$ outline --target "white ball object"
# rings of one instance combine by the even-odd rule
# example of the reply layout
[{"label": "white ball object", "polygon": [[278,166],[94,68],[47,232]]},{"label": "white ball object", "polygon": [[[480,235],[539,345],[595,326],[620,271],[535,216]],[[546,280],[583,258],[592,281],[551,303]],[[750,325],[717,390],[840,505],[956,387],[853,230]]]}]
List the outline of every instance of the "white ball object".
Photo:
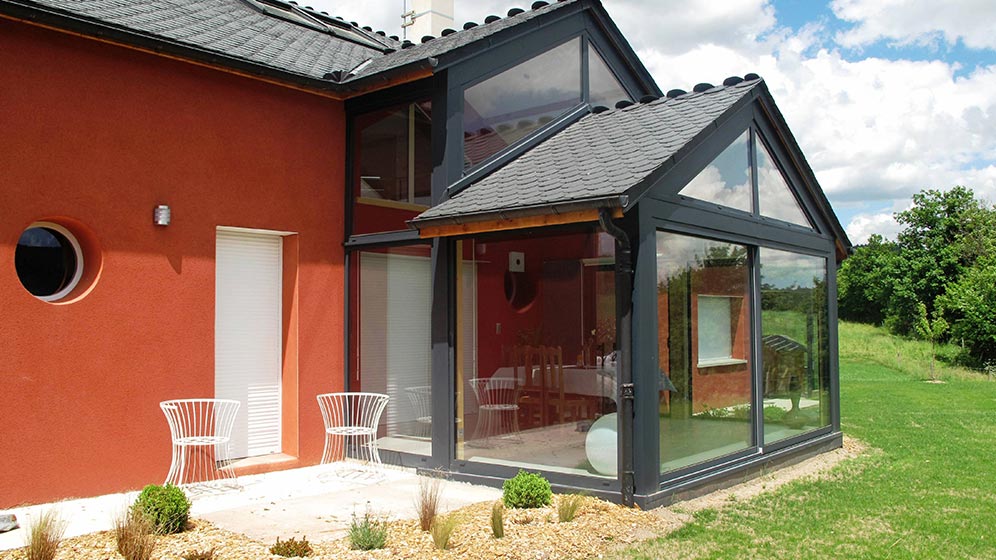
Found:
[{"label": "white ball object", "polygon": [[585,449],[588,461],[597,472],[604,475],[617,476],[618,465],[617,460],[617,413],[611,413],[601,417],[593,423],[586,436]]}]

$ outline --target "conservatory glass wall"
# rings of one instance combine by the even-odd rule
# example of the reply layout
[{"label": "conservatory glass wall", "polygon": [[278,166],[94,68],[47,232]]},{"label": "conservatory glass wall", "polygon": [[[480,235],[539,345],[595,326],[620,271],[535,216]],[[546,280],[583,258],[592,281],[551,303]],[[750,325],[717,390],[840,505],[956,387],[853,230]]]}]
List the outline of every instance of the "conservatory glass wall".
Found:
[{"label": "conservatory glass wall", "polygon": [[521,467],[560,473],[616,478],[616,337],[614,239],[590,227],[581,231],[491,236],[457,242],[458,250],[457,387],[457,428],[456,458],[463,461]]}]

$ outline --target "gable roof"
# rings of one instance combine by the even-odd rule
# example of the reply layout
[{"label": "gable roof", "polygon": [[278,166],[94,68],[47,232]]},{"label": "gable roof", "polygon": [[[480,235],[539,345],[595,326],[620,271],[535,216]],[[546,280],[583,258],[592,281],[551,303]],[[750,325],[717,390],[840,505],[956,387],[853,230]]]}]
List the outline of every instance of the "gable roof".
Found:
[{"label": "gable roof", "polygon": [[447,30],[443,36],[419,43],[403,42],[378,31],[282,0],[0,0],[0,14],[154,52],[159,52],[322,91],[339,92],[344,98],[365,90],[390,85],[396,75],[402,81],[417,79],[431,74],[442,58],[451,63],[491,47],[499,35],[505,40],[541,27],[543,21],[570,6],[572,10],[591,9],[595,18],[609,34],[619,51],[650,91],[658,90],[651,77],[597,0],[560,0],[551,3],[535,2],[532,10],[510,9],[507,17],[488,16],[488,22],[464,25],[462,30]]},{"label": "gable roof", "polygon": [[677,156],[692,140],[738,107],[754,98],[753,92],[762,82],[758,79],[672,98],[666,97],[612,111],[589,114],[493,173],[465,188],[448,200],[422,213],[411,222],[417,227],[438,223],[460,223],[501,216],[529,215],[549,212],[551,206],[604,207],[625,207],[628,201],[623,199],[633,187],[646,180],[667,161]]},{"label": "gable roof", "polygon": [[409,222],[411,226],[422,231],[445,226],[460,226],[472,223],[576,212],[600,208],[628,210],[675,165],[699,145],[702,140],[745,106],[759,100],[771,114],[777,128],[788,138],[786,142],[807,183],[807,189],[843,247],[849,247],[850,243],[777,109],[763,81],[757,75],[747,74],[746,79],[730,78],[718,87],[698,87],[691,94],[673,90],[668,97],[653,99],[614,110],[588,114],[497,170],[454,194],[451,198],[424,212]]}]

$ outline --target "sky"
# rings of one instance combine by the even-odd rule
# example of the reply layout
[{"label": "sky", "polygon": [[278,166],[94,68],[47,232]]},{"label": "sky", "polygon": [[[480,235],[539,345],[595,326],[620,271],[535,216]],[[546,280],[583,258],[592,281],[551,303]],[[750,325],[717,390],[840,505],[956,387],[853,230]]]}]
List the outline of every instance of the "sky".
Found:
[{"label": "sky", "polygon": [[[996,2],[989,0],[722,0],[602,0],[605,7],[664,92],[674,88],[689,90],[698,82],[721,83],[726,77],[754,72],[763,77],[853,244],[864,243],[872,232],[894,238],[899,229],[892,214],[910,207],[912,195],[926,188],[947,190],[959,184],[970,188],[989,203],[996,202]],[[404,0],[299,0],[322,11],[399,35]],[[482,22],[486,14],[502,15],[511,7],[529,8],[531,1],[455,0],[455,29],[467,21]]]}]

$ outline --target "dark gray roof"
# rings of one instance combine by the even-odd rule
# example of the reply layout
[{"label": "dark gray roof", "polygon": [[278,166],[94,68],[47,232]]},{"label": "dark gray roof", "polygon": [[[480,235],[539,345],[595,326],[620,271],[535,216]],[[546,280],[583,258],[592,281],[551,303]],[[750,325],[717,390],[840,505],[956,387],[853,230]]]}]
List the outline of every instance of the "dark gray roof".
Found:
[{"label": "dark gray roof", "polygon": [[[481,22],[475,27],[465,29],[449,35],[436,38],[425,43],[417,43],[410,47],[374,60],[353,78],[356,79],[432,57],[437,57],[493,35],[504,30],[524,23],[557,9],[576,2],[578,0],[560,0],[534,10],[528,10],[513,16],[505,17],[487,24]],[[422,38],[414,38],[415,42]]]},{"label": "dark gray roof", "polygon": [[340,29],[335,23],[346,26],[346,33],[357,33],[374,44],[362,44],[263,12],[244,0],[0,0],[0,13],[19,10],[33,19],[40,15],[55,19],[55,25],[71,28],[82,24],[121,33],[129,39],[137,38],[174,44],[231,60],[241,61],[328,84],[351,82],[419,62],[429,64],[430,59],[449,53],[577,1],[564,0],[455,32],[446,36],[402,48],[402,43],[350,24],[332,16],[280,0],[269,0],[281,10],[302,13],[334,29]]},{"label": "dark gray roof", "polygon": [[[9,3],[48,10],[60,14],[179,43],[312,78],[322,79],[326,74],[338,70],[351,70],[369,58],[385,56],[382,51],[264,13],[241,0],[16,0]],[[384,38],[378,38],[385,43],[392,43]]]},{"label": "dark gray roof", "polygon": [[763,83],[759,78],[728,86],[721,86],[698,92],[637,104],[621,109],[588,115],[442,203],[422,213],[412,223],[418,227],[430,223],[462,223],[497,215],[529,212],[548,213],[551,206],[581,205],[587,200],[597,207],[623,206],[619,198],[646,179],[694,139]]}]

